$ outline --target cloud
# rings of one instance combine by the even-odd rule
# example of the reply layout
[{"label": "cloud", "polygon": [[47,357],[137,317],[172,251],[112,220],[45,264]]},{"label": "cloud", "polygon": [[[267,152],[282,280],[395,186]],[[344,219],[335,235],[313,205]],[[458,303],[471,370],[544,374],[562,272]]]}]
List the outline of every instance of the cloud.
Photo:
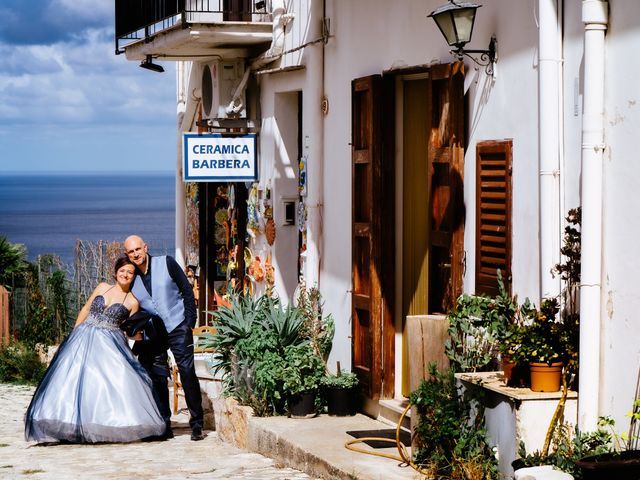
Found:
[{"label": "cloud", "polygon": [[113,25],[113,0],[78,0],[3,0],[0,6],[0,42],[8,44],[25,45],[46,44],[67,41],[80,40],[76,33],[89,29],[109,27]]},{"label": "cloud", "polygon": [[25,118],[30,122],[40,122],[46,110],[48,120],[62,123],[91,121],[97,124],[127,122],[147,122],[175,120],[175,79],[170,70],[165,74],[159,75],[139,69],[136,63],[114,54],[112,43],[105,41],[102,32],[88,30],[84,43],[58,43],[51,45],[26,45],[11,47],[0,44],[0,57],[5,59],[0,66],[0,123],[21,123]]},{"label": "cloud", "polygon": [[[122,145],[139,150],[142,136],[146,142],[162,144],[153,151],[167,151],[169,158],[175,158],[175,138],[176,112],[175,79],[170,63],[165,64],[166,74],[156,74],[139,68],[137,62],[127,61],[124,55],[115,55],[113,8],[113,0],[1,0],[0,9],[0,105],[0,170],[5,169],[4,158],[21,157],[21,164],[38,168],[50,158],[58,158],[57,164],[66,165],[66,169],[81,168],[86,162],[86,145],[101,145],[99,155],[102,166],[118,168],[127,167]],[[44,138],[49,147],[36,147]],[[104,160],[113,157],[111,163]]]}]

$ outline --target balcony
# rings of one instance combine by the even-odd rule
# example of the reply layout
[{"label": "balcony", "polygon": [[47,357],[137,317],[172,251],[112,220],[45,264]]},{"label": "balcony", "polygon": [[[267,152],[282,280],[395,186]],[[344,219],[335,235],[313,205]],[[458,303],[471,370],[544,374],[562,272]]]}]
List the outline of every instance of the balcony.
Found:
[{"label": "balcony", "polygon": [[225,56],[242,56],[258,53],[270,44],[272,36],[271,0],[115,0],[115,34],[116,54],[125,53],[128,60],[143,60],[148,55],[165,60],[192,60],[197,58],[216,55]]}]

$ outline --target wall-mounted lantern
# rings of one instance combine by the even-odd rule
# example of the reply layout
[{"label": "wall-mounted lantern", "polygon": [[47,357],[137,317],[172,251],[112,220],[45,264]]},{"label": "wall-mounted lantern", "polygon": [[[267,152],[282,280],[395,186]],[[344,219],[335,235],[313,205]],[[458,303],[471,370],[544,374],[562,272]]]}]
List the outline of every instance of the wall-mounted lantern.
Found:
[{"label": "wall-mounted lantern", "polygon": [[[489,75],[493,75],[494,69],[494,65],[497,60],[497,41],[495,36],[492,36],[487,50],[465,50],[464,47],[471,39],[474,25],[476,10],[482,5],[454,0],[450,0],[448,3],[439,7],[428,15],[435,21],[438,27],[445,38],[449,46],[454,47],[450,52],[460,60],[465,55],[479,65],[485,67],[485,72]],[[473,57],[471,53],[480,54],[480,60]]]},{"label": "wall-mounted lantern", "polygon": [[146,55],[146,56],[145,60],[141,62],[140,67],[145,69],[159,73],[160,73],[164,72],[164,68],[161,65],[153,63],[153,60],[152,55]]}]

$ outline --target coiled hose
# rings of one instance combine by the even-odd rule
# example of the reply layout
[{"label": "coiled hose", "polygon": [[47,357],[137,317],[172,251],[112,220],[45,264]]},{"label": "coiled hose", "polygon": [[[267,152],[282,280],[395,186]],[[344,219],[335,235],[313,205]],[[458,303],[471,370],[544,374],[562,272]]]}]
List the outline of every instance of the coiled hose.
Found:
[{"label": "coiled hose", "polygon": [[[412,406],[410,402],[403,412],[397,424],[396,431],[396,438],[394,439],[375,437],[366,437],[358,438],[345,442],[345,448],[352,451],[392,459],[401,462],[401,464],[409,465],[415,470],[424,475],[428,475],[425,469],[416,464],[411,460],[411,456],[407,450],[406,446],[400,441],[400,432],[402,423],[407,413]],[[391,443],[395,444],[399,452],[399,456],[367,450],[353,446],[354,444],[372,440]]]}]

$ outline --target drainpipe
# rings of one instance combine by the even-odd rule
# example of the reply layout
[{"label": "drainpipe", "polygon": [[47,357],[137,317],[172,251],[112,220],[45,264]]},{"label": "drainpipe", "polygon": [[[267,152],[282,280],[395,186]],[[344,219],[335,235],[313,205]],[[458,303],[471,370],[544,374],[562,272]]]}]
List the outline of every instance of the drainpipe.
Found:
[{"label": "drainpipe", "polygon": [[601,296],[602,260],[602,209],[604,134],[604,76],[605,36],[608,20],[608,2],[601,0],[582,0],[582,20],[585,25],[584,48],[584,94],[582,124],[582,220],[580,310],[580,341],[578,425],[581,431],[592,431],[596,429],[600,410],[599,386],[602,382],[600,367],[601,361]]},{"label": "drainpipe", "polygon": [[195,117],[200,98],[200,92],[197,85],[201,77],[197,63],[178,61],[176,65],[177,105],[177,133],[175,193],[175,260],[184,268],[186,262],[185,251],[185,226],[186,210],[185,187],[183,180],[183,165],[182,134],[191,130]]},{"label": "drainpipe", "polygon": [[184,268],[185,258],[184,254],[185,250],[185,191],[182,179],[182,125],[187,103],[186,99],[185,76],[185,62],[180,61],[176,63],[177,107],[177,124],[178,128],[177,137],[175,180],[175,258],[180,265]]},{"label": "drainpipe", "polygon": [[561,9],[562,0],[538,0],[539,30],[539,55],[538,66],[539,88],[539,178],[540,196],[539,200],[540,244],[540,290],[541,298],[558,296],[560,292],[560,277],[554,278],[551,272],[552,268],[560,262],[560,159],[561,155],[560,128],[561,107],[560,98],[560,75],[562,62],[561,51],[562,42]]},{"label": "drainpipe", "polygon": [[[324,91],[324,42],[305,47],[306,68],[305,87],[303,91],[303,115],[304,121],[303,154],[307,159],[307,194],[306,203],[307,215],[305,277],[307,285],[320,287],[320,253],[322,234],[321,212],[323,200],[323,148],[324,134],[321,104]],[[323,34],[322,22],[325,16],[325,1],[312,0],[309,13],[309,28],[307,38],[311,39],[320,38]]]}]

